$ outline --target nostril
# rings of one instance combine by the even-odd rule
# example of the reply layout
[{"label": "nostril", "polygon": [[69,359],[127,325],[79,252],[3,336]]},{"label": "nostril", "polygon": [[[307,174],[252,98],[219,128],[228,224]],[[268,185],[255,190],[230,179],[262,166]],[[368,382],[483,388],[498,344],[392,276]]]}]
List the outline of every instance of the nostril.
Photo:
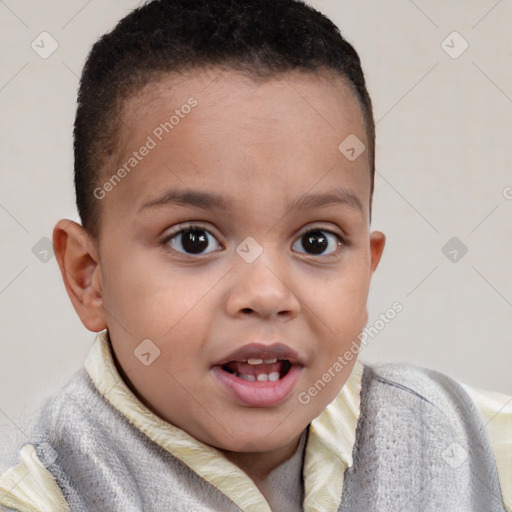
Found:
[{"label": "nostril", "polygon": [[252,311],[252,309],[250,308],[243,308],[242,311],[244,313],[251,313]]}]

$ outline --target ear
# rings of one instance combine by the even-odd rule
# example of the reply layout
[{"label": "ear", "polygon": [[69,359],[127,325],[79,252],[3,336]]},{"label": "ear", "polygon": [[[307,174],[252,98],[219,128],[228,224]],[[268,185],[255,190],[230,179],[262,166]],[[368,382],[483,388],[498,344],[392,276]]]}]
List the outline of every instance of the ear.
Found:
[{"label": "ear", "polygon": [[[385,243],[385,236],[382,232],[376,231],[370,232],[370,253],[371,259],[370,264],[371,275],[372,277],[379,263],[384,249]],[[369,317],[367,308],[365,308],[364,326],[366,325]]]},{"label": "ear", "polygon": [[55,254],[67,292],[76,312],[87,329],[94,332],[99,332],[107,327],[106,318],[103,307],[102,294],[103,290],[101,272],[96,243],[88,232],[80,225],[72,221],[63,219],[56,224],[53,231],[53,244]]},{"label": "ear", "polygon": [[385,243],[385,236],[382,232],[374,231],[370,233],[370,240],[371,262],[371,274],[373,275],[379,263],[384,249]]}]

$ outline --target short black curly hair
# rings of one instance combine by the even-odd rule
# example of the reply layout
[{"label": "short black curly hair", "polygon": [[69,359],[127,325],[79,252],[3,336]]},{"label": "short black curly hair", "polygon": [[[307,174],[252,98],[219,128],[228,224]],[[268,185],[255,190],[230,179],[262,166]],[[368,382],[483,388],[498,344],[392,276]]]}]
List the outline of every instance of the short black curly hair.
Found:
[{"label": "short black curly hair", "polygon": [[78,95],[78,104],[74,126],[74,172],[77,207],[83,226],[96,240],[99,235],[100,202],[93,193],[104,173],[103,166],[115,152],[120,125],[120,113],[123,103],[150,82],[158,80],[166,73],[218,66],[248,72],[254,77],[269,78],[290,70],[318,71],[324,69],[343,76],[359,100],[366,126],[371,177],[370,204],[374,186],[374,170],[375,128],[371,101],[357,52],[342,36],[338,28],[326,16],[299,0],[156,0],[143,4],[121,20],[112,31],[102,36],[92,47],[82,73]]}]

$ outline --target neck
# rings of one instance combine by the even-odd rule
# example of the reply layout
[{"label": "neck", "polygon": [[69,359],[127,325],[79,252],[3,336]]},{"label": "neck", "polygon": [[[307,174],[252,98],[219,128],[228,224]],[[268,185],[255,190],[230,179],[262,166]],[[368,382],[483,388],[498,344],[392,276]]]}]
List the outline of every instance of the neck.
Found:
[{"label": "neck", "polygon": [[226,458],[235,464],[249,476],[261,490],[261,486],[270,473],[276,468],[292,457],[298,448],[302,432],[289,443],[275,450],[267,452],[243,452],[223,451]]}]

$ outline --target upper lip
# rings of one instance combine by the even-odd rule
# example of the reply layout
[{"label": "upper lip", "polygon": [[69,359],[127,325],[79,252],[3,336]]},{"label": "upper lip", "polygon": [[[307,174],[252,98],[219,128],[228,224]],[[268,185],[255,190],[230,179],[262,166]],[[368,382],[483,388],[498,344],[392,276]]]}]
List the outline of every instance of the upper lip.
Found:
[{"label": "upper lip", "polygon": [[271,359],[275,358],[280,359],[286,359],[293,363],[303,364],[300,359],[296,351],[281,343],[276,343],[269,345],[258,343],[251,343],[238,348],[215,363],[214,366],[220,366],[228,363],[232,361],[245,361],[252,358],[259,359]]}]

